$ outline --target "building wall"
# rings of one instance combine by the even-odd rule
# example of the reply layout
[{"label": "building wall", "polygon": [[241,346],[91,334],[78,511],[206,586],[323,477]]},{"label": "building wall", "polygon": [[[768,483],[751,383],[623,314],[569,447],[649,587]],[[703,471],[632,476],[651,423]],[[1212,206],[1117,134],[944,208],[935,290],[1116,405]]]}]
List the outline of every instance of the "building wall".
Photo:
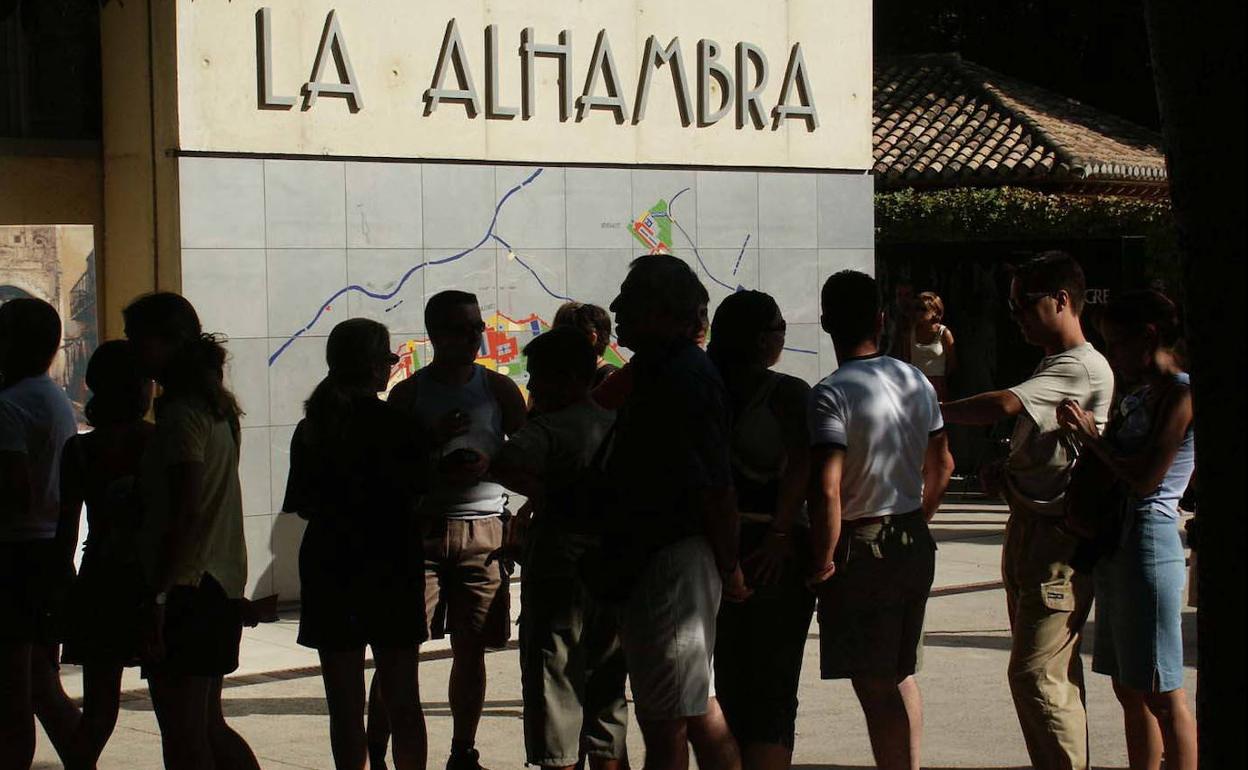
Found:
[{"label": "building wall", "polygon": [[[818,328],[818,291],[823,277],[846,266],[871,271],[874,264],[870,156],[870,4],[862,0],[808,0],[768,3],[696,1],[668,7],[641,0],[468,3],[343,0],[316,2],[273,5],[269,13],[272,73],[269,97],[296,96],[307,79],[331,8],[342,31],[363,105],[323,94],[314,104],[266,105],[259,2],[177,3],[177,188],[165,197],[177,201],[180,288],[198,306],[206,328],[229,336],[230,382],[245,408],[242,473],[252,594],[298,597],[297,554],[302,522],[280,510],[286,480],[289,444],[303,401],[324,372],[324,340],[336,322],[362,314],[387,324],[402,360],[392,379],[398,381],[429,358],[421,314],[426,296],[451,286],[475,292],[491,325],[480,361],[525,383],[520,347],[548,323],[566,298],[608,305],[633,258],[659,245],[692,264],[712,294],[712,307],[740,286],[774,293],[790,325],[782,368],[812,382],[835,365],[829,344]],[[607,30],[630,103],[646,36],[681,36],[686,76],[696,100],[697,40],[715,37],[730,68],[737,41],[754,42],[770,59],[764,104],[776,103],[791,46],[802,43],[819,116],[817,129],[799,120],[737,128],[731,114],[712,126],[682,125],[668,70],[656,72],[644,122],[619,124],[595,110],[582,119],[558,120],[556,64],[540,61],[533,118],[490,119],[445,102],[429,115],[421,109],[448,20],[455,17],[475,83],[485,97],[483,30],[496,23],[500,36],[500,92],[508,106],[519,103],[518,35],[528,25],[539,42],[552,42],[565,27],[574,37],[569,77],[580,92],[598,31]],[[331,60],[322,80],[341,80]]]},{"label": "building wall", "polygon": [[101,198],[102,168],[96,145],[94,153],[60,156],[48,153],[30,154],[7,154],[7,148],[0,145],[0,225],[71,224],[87,224],[97,226],[102,225],[102,202]]},{"label": "building wall", "polygon": [[818,329],[818,293],[822,278],[840,268],[874,269],[870,176],[812,172],[789,173],[264,159],[244,158],[183,158],[180,162],[183,289],[199,309],[206,328],[229,336],[230,381],[245,408],[242,474],[254,594],[297,592],[297,541],[302,523],[280,511],[289,459],[289,443],[304,400],[325,371],[323,343],[335,323],[353,316],[370,316],[390,327],[394,349],[405,358],[396,379],[429,359],[422,313],[425,297],[451,286],[475,292],[498,337],[483,351],[482,362],[524,380],[522,362],[509,356],[548,323],[566,298],[609,305],[632,259],[649,251],[633,233],[632,225],[660,202],[671,203],[672,251],[693,265],[712,295],[712,306],[737,287],[762,289],[776,296],[789,323],[788,347],[779,367],[812,382],[836,365],[829,343]]}]

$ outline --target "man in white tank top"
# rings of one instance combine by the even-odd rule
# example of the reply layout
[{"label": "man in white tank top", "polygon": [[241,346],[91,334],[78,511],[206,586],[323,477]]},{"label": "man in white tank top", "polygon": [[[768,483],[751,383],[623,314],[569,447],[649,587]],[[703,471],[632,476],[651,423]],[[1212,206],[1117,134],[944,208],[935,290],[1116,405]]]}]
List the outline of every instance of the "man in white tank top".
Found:
[{"label": "man in white tank top", "polygon": [[[485,327],[475,295],[450,289],[430,297],[425,309],[425,322],[434,352],[432,362],[392,390],[389,402],[413,415],[437,447],[432,485],[417,511],[423,542],[426,582],[424,611],[433,638],[440,637],[443,624],[451,637],[453,656],[449,696],[454,726],[448,770],[480,770],[474,742],[486,694],[484,650],[504,648],[510,635],[509,586],[496,553],[504,546],[504,489],[484,476],[490,459],[525,421],[525,404],[520,390],[511,379],[476,363]],[[370,740],[370,753],[384,753],[384,742]]]}]

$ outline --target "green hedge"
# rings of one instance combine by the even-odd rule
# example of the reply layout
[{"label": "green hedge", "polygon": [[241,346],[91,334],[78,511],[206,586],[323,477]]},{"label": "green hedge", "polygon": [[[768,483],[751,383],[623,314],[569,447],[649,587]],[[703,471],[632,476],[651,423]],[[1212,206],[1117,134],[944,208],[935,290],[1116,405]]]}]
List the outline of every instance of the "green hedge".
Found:
[{"label": "green hedge", "polygon": [[1148,250],[1155,254],[1176,252],[1176,236],[1169,202],[1114,196],[1094,196],[1045,193],[1019,188],[966,188],[932,191],[903,190],[875,194],[876,242],[889,243],[983,240],[1023,240],[1143,236],[1149,241]]}]

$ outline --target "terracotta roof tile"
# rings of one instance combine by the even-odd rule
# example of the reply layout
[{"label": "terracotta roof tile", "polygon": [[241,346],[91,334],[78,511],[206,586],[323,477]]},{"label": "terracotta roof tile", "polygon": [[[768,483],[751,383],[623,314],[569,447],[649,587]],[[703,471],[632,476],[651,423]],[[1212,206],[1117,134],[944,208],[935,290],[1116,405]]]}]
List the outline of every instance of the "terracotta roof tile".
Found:
[{"label": "terracotta roof tile", "polygon": [[912,184],[1003,184],[1023,181],[1076,180],[1163,185],[1167,178],[1160,136],[1120,118],[961,59],[957,54],[936,54],[878,60],[875,71],[873,137],[874,171],[882,188],[902,187]]}]

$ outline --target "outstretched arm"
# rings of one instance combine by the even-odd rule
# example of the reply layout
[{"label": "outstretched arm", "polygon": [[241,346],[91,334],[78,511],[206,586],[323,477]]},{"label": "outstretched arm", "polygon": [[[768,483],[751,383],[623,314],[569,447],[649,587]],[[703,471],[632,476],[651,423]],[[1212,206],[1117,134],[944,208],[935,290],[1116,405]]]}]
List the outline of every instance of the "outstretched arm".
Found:
[{"label": "outstretched arm", "polygon": [[985,392],[965,399],[942,403],[940,407],[945,422],[951,424],[974,425],[989,425],[1004,419],[1015,416],[1023,411],[1023,404],[1015,394],[1007,390]]}]

